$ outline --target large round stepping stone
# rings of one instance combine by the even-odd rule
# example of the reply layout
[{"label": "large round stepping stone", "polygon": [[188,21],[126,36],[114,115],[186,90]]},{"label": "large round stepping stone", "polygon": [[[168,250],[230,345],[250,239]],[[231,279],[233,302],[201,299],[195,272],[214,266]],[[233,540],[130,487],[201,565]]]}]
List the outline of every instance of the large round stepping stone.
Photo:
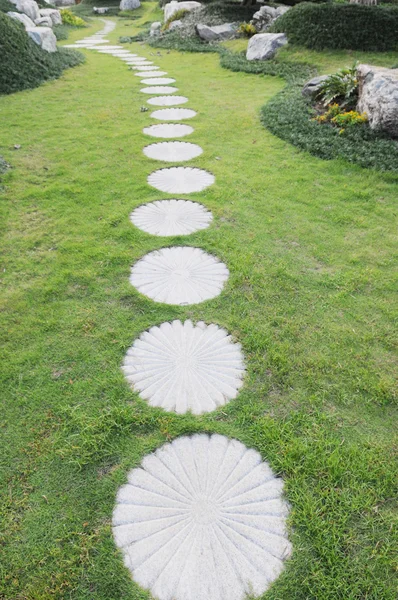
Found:
[{"label": "large round stepping stone", "polygon": [[104,45],[106,46],[101,46],[100,50],[102,51],[105,50],[110,50],[123,49],[123,46],[113,45]]},{"label": "large round stepping stone", "polygon": [[190,126],[182,124],[158,124],[143,129],[143,133],[150,136],[160,138],[172,138],[183,137],[192,133],[195,130]]},{"label": "large round stepping stone", "polygon": [[215,182],[215,177],[210,173],[201,169],[189,167],[172,167],[158,170],[148,176],[148,184],[160,191],[172,194],[181,194],[199,192],[204,190]]},{"label": "large round stepping stone", "polygon": [[148,254],[136,263],[131,269],[130,282],[139,292],[157,302],[179,306],[195,304],[214,298],[220,294],[229,275],[226,265],[213,256],[208,254],[199,248],[189,247],[170,247],[155,251]]},{"label": "large round stepping stone", "polygon": [[195,158],[203,153],[203,149],[198,145],[187,142],[172,141],[170,142],[163,142],[152,144],[144,148],[143,151],[146,157],[167,162],[181,162],[191,160]]},{"label": "large round stepping stone", "polygon": [[155,77],[159,76],[160,77],[167,74],[167,72],[163,71],[147,71],[143,73],[141,72],[135,73],[133,74],[137,77]]},{"label": "large round stepping stone", "polygon": [[[156,70],[160,69],[160,67],[153,65],[154,66],[146,65],[139,65],[134,67],[133,66],[133,70],[140,71],[145,71]],[[142,76],[141,74],[140,72],[140,76]],[[153,64],[152,62],[151,64]],[[138,76],[138,73],[137,74]],[[145,73],[144,74],[145,76]]]},{"label": "large round stepping stone", "polygon": [[285,560],[290,556],[292,547],[288,539],[286,521],[290,509],[283,497],[283,480],[276,477],[269,465],[256,450],[248,448],[238,441],[219,435],[196,434],[177,438],[143,459],[140,466],[129,471],[126,484],[118,490],[112,521],[114,540],[123,553],[125,564],[137,584],[150,591],[152,597],[162,600],[243,600],[248,597],[262,596],[283,571]]},{"label": "large round stepping stone", "polygon": [[210,412],[227,403],[236,397],[241,386],[245,369],[240,345],[233,342],[227,332],[216,325],[208,325],[200,321],[195,327],[190,320],[183,322],[175,320],[171,323],[164,323],[143,333],[127,352],[122,369],[128,382],[150,406],[158,407],[181,414],[191,412],[196,415]]},{"label": "large round stepping stone", "polygon": [[172,78],[158,77],[153,77],[155,78],[142,79],[141,83],[147,85],[166,85],[177,82],[176,81],[176,80]]},{"label": "large round stepping stone", "polygon": [[169,108],[157,110],[151,113],[150,117],[160,120],[183,120],[193,118],[197,114],[195,110],[183,108]]},{"label": "large round stepping stone", "polygon": [[142,88],[140,91],[143,93],[148,94],[170,94],[174,93],[178,91],[178,88],[173,87],[169,86],[165,86],[157,85],[159,86],[154,86]]},{"label": "large round stepping stone", "polygon": [[186,200],[174,199],[169,200],[161,200],[142,205],[135,209],[130,216],[132,223],[140,229],[150,234],[158,236],[167,236],[188,235],[199,230],[207,228],[210,224],[212,220],[212,214],[199,203]]},{"label": "large round stepping stone", "polygon": [[188,102],[188,98],[181,96],[159,96],[161,97],[156,97],[148,99],[146,103],[156,106],[172,106]]}]

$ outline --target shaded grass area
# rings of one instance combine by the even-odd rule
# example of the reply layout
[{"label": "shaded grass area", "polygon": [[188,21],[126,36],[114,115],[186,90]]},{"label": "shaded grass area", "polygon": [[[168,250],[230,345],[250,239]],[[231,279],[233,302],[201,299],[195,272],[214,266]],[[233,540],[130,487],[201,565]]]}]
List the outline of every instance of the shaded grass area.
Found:
[{"label": "shaded grass area", "polygon": [[[133,227],[127,216],[137,205],[163,197],[147,185],[146,176],[160,165],[144,156],[141,149],[152,140],[141,133],[151,121],[149,113],[141,113],[140,81],[117,59],[85,50],[86,64],[39,89],[0,99],[0,114],[3,124],[0,153],[14,168],[3,177],[6,191],[1,207],[2,285],[0,289],[0,322],[4,335],[1,380],[3,394],[1,475],[3,532],[0,593],[6,600],[25,598],[83,600],[142,600],[150,596],[131,581],[111,538],[110,519],[117,489],[146,453],[179,435],[205,430],[234,437],[257,449],[286,483],[286,495],[291,505],[290,532],[295,554],[264,600],[396,599],[394,552],[397,542],[396,491],[396,284],[396,175],[366,171],[342,161],[323,162],[288,145],[259,125],[259,108],[286,85],[277,77],[256,77],[219,68],[219,56],[162,52],[155,59],[150,48],[134,43],[131,50],[152,59],[172,76],[198,116],[190,122],[196,129],[188,140],[200,144],[205,152],[191,164],[214,172],[217,184],[192,198],[205,204],[215,216],[211,228],[188,237],[154,238]],[[125,383],[120,367],[127,348],[147,327],[177,318],[221,324],[242,344],[248,370],[244,387],[236,400],[206,417],[178,416],[150,408]],[[216,255],[228,265],[231,275],[222,296],[196,306],[175,307],[156,304],[137,293],[128,283],[129,267],[148,251],[171,245],[194,245]],[[116,41],[125,27],[120,23],[108,39]],[[22,144],[17,154],[9,150],[15,143]]]}]

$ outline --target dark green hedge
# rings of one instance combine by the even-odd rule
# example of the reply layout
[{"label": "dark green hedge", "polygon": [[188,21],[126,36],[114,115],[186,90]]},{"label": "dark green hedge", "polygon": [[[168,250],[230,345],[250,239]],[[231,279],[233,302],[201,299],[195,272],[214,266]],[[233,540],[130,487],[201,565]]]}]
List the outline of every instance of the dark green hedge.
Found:
[{"label": "dark green hedge", "polygon": [[286,32],[289,42],[314,49],[343,49],[381,51],[393,50],[398,49],[398,7],[350,5],[302,3],[294,7],[278,19],[272,27],[272,32]]},{"label": "dark green hedge", "polygon": [[66,49],[60,49],[56,52],[51,54],[43,50],[29,38],[22,24],[0,12],[0,94],[8,94],[25,89],[36,87],[46,80],[58,78],[66,68],[75,66],[85,61],[84,56],[78,52]]}]

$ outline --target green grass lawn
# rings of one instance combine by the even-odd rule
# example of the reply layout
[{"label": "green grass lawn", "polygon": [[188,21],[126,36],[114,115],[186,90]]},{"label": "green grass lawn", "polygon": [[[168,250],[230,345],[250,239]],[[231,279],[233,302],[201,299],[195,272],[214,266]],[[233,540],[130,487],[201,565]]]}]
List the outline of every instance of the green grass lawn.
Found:
[{"label": "green grass lawn", "polygon": [[[127,216],[137,205],[166,196],[147,186],[146,176],[162,164],[146,158],[141,149],[152,140],[141,133],[151,120],[148,112],[139,112],[147,97],[140,93],[140,82],[119,59],[85,50],[87,63],[36,89],[0,98],[1,139],[0,153],[14,168],[3,177],[1,201],[1,244],[2,414],[1,423],[2,555],[0,569],[0,598],[7,600],[141,600],[150,596],[132,582],[112,539],[110,522],[117,489],[145,454],[177,436],[198,431],[219,432],[257,449],[285,481],[286,496],[291,505],[290,534],[295,551],[283,574],[263,598],[269,600],[397,600],[396,548],[398,543],[396,502],[397,298],[397,176],[363,169],[338,161],[322,161],[301,152],[268,133],[260,124],[259,109],[286,84],[280,79],[222,70],[217,54],[162,52],[154,62],[167,71],[198,116],[189,123],[196,129],[186,140],[200,144],[205,152],[191,163],[215,173],[216,185],[190,197],[203,203],[215,216],[210,228],[187,237],[158,239],[132,226]],[[189,319],[221,324],[242,344],[247,366],[246,382],[238,398],[219,410],[203,417],[179,416],[151,408],[128,388],[120,368],[127,348],[144,329],[171,319]],[[149,251],[172,245],[193,245],[213,253],[226,263],[232,273],[223,293],[216,299],[191,307],[162,306],[138,294],[128,281],[130,266]],[[347,54],[289,50],[295,59],[318,61],[326,71],[345,65]],[[137,22],[120,21],[109,37],[113,43],[157,12],[154,4],[147,4]],[[72,32],[66,44],[103,28],[103,22],[94,19],[86,30]],[[151,59],[156,50],[136,43],[126,46]]]}]

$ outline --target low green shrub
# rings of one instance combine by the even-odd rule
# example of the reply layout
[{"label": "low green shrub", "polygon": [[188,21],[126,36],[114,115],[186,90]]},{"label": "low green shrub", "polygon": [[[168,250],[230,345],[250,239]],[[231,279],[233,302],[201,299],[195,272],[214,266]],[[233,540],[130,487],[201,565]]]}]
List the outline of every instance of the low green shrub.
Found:
[{"label": "low green shrub", "polygon": [[316,74],[316,69],[310,65],[303,63],[299,63],[275,60],[259,61],[248,61],[244,52],[240,53],[235,53],[224,50],[221,50],[220,63],[221,66],[232,71],[275,76],[279,76],[290,82],[308,80]]},{"label": "low green shrub", "polygon": [[12,12],[16,12],[16,6],[7,0],[0,0],[0,12],[2,12],[6,13],[12,11]]},{"label": "low green shrub", "polygon": [[61,9],[60,11],[62,19],[63,24],[70,25],[76,27],[86,27],[86,22],[81,18],[75,15],[71,10],[67,9]]},{"label": "low green shrub", "polygon": [[340,135],[341,129],[328,124],[322,125],[315,120],[316,113],[301,94],[302,84],[288,86],[268,102],[263,108],[261,114],[261,120],[268,130],[280,138],[309,153],[323,159],[333,159],[342,158],[352,163],[356,163],[363,167],[376,169],[380,171],[393,171],[398,172],[398,143],[383,135],[375,133],[363,122],[354,127],[346,127],[344,135]]},{"label": "low green shrub", "polygon": [[56,25],[53,27],[53,31],[56,37],[57,41],[67,40],[68,39],[70,27],[66,25],[60,24],[62,25]]},{"label": "low green shrub", "polygon": [[241,23],[238,29],[238,32],[244,36],[248,38],[249,38],[256,34],[257,32],[256,28],[253,24],[244,22],[242,23]]},{"label": "low green shrub", "polygon": [[279,18],[272,26],[269,31],[286,33],[290,43],[301,45],[313,49],[343,49],[377,51],[394,50],[398,48],[398,7],[372,6],[366,6],[354,4],[339,4],[329,3],[325,4],[303,3],[294,7]]},{"label": "low green shrub", "polygon": [[67,49],[59,49],[54,53],[49,53],[43,50],[28,37],[22,24],[0,12],[0,94],[8,94],[25,89],[36,87],[46,80],[58,78],[66,68],[73,67],[84,62],[85,58],[81,53]]}]

